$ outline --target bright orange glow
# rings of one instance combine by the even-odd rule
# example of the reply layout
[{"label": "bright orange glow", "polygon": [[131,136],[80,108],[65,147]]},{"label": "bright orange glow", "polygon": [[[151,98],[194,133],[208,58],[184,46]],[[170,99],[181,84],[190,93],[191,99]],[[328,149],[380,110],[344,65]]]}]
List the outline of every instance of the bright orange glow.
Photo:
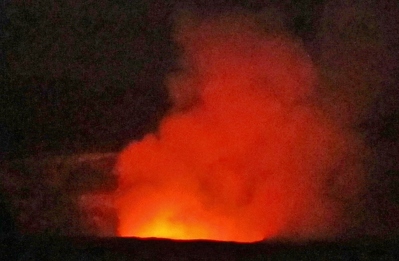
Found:
[{"label": "bright orange glow", "polygon": [[194,239],[192,238],[204,239],[209,238],[210,231],[207,226],[201,226],[200,224],[194,223],[193,224],[184,222],[181,220],[176,220],[172,217],[174,217],[175,213],[171,211],[160,211],[154,218],[154,219],[144,225],[135,233],[133,235],[140,237],[156,237],[161,238],[184,239]]},{"label": "bright orange glow", "polygon": [[153,222],[148,224],[135,234],[135,236],[140,237],[155,237],[160,238],[183,239],[205,239],[209,238],[209,233],[207,233],[206,228],[202,228],[196,224],[192,225],[189,225],[182,223],[175,222],[167,216],[160,215],[160,216],[156,218]]},{"label": "bright orange glow", "polygon": [[313,65],[298,44],[293,43],[284,37],[265,37],[255,31],[251,20],[234,18],[206,21],[181,32],[177,39],[185,47],[187,61],[192,63],[187,70],[170,78],[170,91],[175,103],[175,111],[163,120],[156,134],[149,134],[141,141],[130,144],[120,155],[116,168],[119,175],[119,187],[116,197],[116,206],[120,222],[119,231],[120,236],[161,237],[180,239],[208,239],[247,242],[256,241],[272,237],[317,237],[321,235],[333,236],[343,228],[341,203],[326,196],[331,186],[336,194],[341,187],[330,184],[345,184],[336,175],[338,165],[346,180],[355,181],[356,168],[348,168],[343,162],[350,162],[352,141],[343,130],[329,121],[310,100],[316,80]]}]

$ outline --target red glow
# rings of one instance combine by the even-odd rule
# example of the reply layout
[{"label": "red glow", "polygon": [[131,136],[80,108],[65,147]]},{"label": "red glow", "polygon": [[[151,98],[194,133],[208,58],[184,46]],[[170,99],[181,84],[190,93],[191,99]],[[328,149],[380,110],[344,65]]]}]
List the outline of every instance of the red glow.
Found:
[{"label": "red glow", "polygon": [[161,237],[180,239],[208,239],[250,242],[272,237],[287,236],[315,237],[321,234],[328,235],[338,234],[341,228],[341,211],[336,202],[325,197],[326,187],[338,162],[348,157],[349,140],[340,128],[330,123],[310,101],[316,78],[313,65],[298,45],[285,38],[270,38],[262,36],[252,28],[250,22],[237,19],[228,23],[217,21],[208,21],[180,33],[178,40],[185,48],[188,61],[192,63],[187,70],[171,78],[171,97],[175,99],[176,107],[187,102],[192,103],[190,109],[173,113],[164,119],[157,134],[149,134],[141,141],[130,144],[120,155],[117,167],[120,179],[116,202],[120,222],[119,231],[120,236]]}]

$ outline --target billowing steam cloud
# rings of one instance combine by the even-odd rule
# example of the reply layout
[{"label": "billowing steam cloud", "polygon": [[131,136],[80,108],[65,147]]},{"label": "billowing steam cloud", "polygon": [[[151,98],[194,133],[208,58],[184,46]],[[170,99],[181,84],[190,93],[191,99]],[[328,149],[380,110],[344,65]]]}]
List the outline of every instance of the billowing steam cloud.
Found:
[{"label": "billowing steam cloud", "polygon": [[320,83],[315,66],[298,41],[284,34],[281,27],[269,26],[277,23],[263,20],[256,16],[235,12],[204,19],[184,14],[177,27],[176,42],[182,47],[183,53],[180,63],[181,70],[169,77],[168,84],[174,106],[169,115],[163,119],[157,133],[147,135],[143,140],[130,144],[120,155],[116,169],[119,174],[119,187],[116,197],[116,206],[120,222],[119,234],[123,236],[164,237],[185,239],[194,238],[241,241],[253,241],[271,238],[305,239],[330,238],[341,235],[354,224],[354,216],[362,207],[357,203],[362,191],[362,167],[359,150],[363,149],[360,140],[337,117],[331,118],[323,109],[316,91]]}]

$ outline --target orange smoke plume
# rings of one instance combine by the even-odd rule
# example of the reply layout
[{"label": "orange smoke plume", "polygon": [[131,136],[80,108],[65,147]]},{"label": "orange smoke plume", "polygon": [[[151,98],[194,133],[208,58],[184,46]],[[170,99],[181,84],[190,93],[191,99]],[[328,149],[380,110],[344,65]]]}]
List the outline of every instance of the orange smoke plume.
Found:
[{"label": "orange smoke plume", "polygon": [[207,19],[186,18],[178,27],[176,41],[184,50],[180,71],[169,78],[168,83],[174,106],[169,115],[163,119],[157,133],[149,134],[140,141],[133,142],[120,154],[116,169],[119,175],[119,188],[116,195],[116,207],[119,219],[119,232],[120,236],[158,237],[178,239],[206,239],[247,242],[271,238],[330,238],[344,233],[351,221],[346,209],[350,208],[354,212],[353,204],[361,189],[361,165],[355,154],[360,145],[355,136],[338,123],[330,121],[328,116],[321,111],[315,92],[318,81],[315,67],[299,43],[276,30],[272,32],[264,29],[255,17],[244,14],[229,14]]}]

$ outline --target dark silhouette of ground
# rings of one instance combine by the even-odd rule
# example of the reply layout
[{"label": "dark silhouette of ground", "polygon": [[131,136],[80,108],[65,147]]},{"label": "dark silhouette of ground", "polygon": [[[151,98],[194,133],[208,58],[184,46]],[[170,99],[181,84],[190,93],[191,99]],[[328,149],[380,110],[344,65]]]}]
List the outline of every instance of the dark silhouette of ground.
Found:
[{"label": "dark silhouette of ground", "polygon": [[252,243],[242,243],[207,241],[182,241],[158,239],[114,238],[49,238],[37,236],[20,238],[9,238],[7,241],[3,240],[0,245],[0,256],[21,260],[398,260],[399,255],[396,250],[398,239],[385,240],[371,239],[360,239],[342,242],[319,242],[297,243],[266,242]]}]

